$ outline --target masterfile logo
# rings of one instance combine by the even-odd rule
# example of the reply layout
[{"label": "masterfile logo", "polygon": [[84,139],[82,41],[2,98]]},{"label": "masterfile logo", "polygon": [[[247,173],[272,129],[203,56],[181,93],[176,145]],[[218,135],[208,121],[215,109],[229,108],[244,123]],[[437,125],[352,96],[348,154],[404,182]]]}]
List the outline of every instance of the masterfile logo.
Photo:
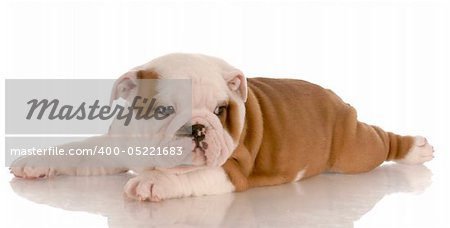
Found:
[{"label": "masterfile logo", "polygon": [[[125,119],[124,125],[128,126],[133,116],[138,120],[144,119],[147,120],[154,118],[157,120],[162,120],[174,113],[174,106],[158,106],[154,108],[156,102],[155,98],[150,99],[150,103],[148,98],[143,98],[140,96],[136,96],[130,106],[127,107],[117,104],[113,107],[107,105],[103,106],[99,106],[99,100],[95,100],[92,105],[87,105],[86,102],[82,102],[77,108],[71,105],[62,105],[60,108],[60,102],[57,98],[50,101],[46,99],[41,100],[33,99],[27,102],[30,106],[28,114],[25,118],[29,120],[32,119],[36,110],[38,110],[38,114],[34,115],[36,119],[41,120],[46,112],[48,112],[47,119],[52,120],[56,119],[63,120],[70,120],[75,118],[78,120],[88,119],[89,120],[93,120],[98,118],[102,120],[108,120],[112,118],[116,118],[119,120]],[[139,102],[145,106],[137,105]]]},{"label": "masterfile logo", "polygon": [[[6,90],[5,103],[6,117],[5,128],[6,134],[103,134],[107,132],[112,122],[118,119],[123,126],[128,126],[134,121],[150,120],[165,121],[175,114],[176,110],[175,104],[165,103],[166,97],[156,96],[152,97],[136,95],[133,99],[127,100],[120,98],[112,101],[110,100],[115,80],[95,79],[30,79],[6,79],[5,84]],[[163,83],[164,85],[175,87],[183,92],[182,97],[191,98],[191,80],[181,79]],[[141,88],[155,88],[157,83],[162,84],[160,80],[153,80],[148,79],[139,81]]]}]

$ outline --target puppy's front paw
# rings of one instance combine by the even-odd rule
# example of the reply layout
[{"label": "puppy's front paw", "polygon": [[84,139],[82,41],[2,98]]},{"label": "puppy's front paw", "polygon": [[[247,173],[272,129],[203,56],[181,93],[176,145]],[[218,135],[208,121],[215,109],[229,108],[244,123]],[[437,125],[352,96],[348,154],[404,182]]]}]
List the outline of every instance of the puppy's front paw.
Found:
[{"label": "puppy's front paw", "polygon": [[20,178],[33,179],[51,177],[55,175],[55,169],[49,167],[47,162],[43,159],[39,157],[35,156],[26,156],[19,158],[12,163],[10,167],[10,172],[15,176]]},{"label": "puppy's front paw", "polygon": [[399,163],[416,165],[414,164],[421,164],[428,161],[432,160],[434,157],[433,152],[434,154],[434,148],[428,143],[427,139],[421,136],[416,136],[413,145],[404,158],[396,161]]},{"label": "puppy's front paw", "polygon": [[183,188],[177,175],[154,170],[155,171],[148,171],[137,176],[129,180],[125,186],[124,189],[125,194],[130,198],[142,201],[147,201],[158,202],[165,199],[183,197]]}]

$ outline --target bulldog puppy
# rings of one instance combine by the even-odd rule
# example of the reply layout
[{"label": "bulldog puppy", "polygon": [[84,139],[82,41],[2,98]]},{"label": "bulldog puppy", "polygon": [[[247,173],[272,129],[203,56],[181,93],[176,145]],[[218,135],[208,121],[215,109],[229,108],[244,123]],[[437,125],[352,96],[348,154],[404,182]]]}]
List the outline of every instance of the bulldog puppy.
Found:
[{"label": "bulldog puppy", "polygon": [[[164,101],[172,104],[176,114],[170,124],[175,130],[169,132],[175,140],[187,140],[192,142],[193,165],[168,168],[150,167],[128,181],[124,190],[127,196],[139,200],[159,201],[164,199],[215,194],[244,190],[255,187],[274,185],[297,181],[325,172],[352,174],[370,171],[384,162],[391,160],[407,164],[420,164],[432,159],[434,150],[424,137],[401,136],[385,131],[379,127],[359,122],[354,108],[344,102],[331,91],[305,81],[291,79],[245,78],[242,72],[220,59],[204,55],[184,54],[171,54],[156,59],[144,65],[135,68],[118,79],[112,94],[112,100],[121,97],[128,99],[134,94],[151,94],[160,93],[157,88],[141,88],[134,83],[139,79],[190,79],[192,83],[192,107],[185,107],[176,90]],[[12,171],[17,177],[40,177],[42,173],[32,171],[32,162],[24,162],[13,167]],[[62,174],[108,174],[124,172],[134,167],[125,167],[102,171],[76,172],[72,170],[59,171],[54,169],[53,175]],[[183,110],[192,110],[191,120],[182,119]],[[189,134],[181,133],[187,129],[193,129]]]}]

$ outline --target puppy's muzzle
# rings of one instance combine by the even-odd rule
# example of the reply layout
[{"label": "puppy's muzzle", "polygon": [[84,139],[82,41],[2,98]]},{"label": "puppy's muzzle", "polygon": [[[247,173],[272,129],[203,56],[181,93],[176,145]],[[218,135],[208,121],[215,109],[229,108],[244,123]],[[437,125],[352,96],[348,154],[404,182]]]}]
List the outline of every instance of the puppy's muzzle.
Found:
[{"label": "puppy's muzzle", "polygon": [[204,142],[206,131],[206,127],[202,124],[196,124],[192,125],[188,123],[187,123],[177,131],[177,136],[183,137],[192,137],[193,141],[195,144],[195,148],[199,148],[205,150],[207,149],[208,145],[206,142]]}]

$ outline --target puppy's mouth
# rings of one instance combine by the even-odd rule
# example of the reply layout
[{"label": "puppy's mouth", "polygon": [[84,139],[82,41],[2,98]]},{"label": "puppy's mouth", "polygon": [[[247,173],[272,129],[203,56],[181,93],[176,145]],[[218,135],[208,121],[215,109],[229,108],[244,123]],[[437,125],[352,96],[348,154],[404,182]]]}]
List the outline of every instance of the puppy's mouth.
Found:
[{"label": "puppy's mouth", "polygon": [[[199,146],[195,146],[193,150],[192,151],[192,164],[195,166],[201,166],[206,165],[207,161],[207,159],[205,149]],[[194,140],[193,139],[193,144],[195,144]]]},{"label": "puppy's mouth", "polygon": [[195,139],[193,139],[193,143],[195,144],[194,149],[195,151],[195,149],[199,149],[203,151],[203,152],[208,149],[208,143],[204,141],[199,141]]}]

